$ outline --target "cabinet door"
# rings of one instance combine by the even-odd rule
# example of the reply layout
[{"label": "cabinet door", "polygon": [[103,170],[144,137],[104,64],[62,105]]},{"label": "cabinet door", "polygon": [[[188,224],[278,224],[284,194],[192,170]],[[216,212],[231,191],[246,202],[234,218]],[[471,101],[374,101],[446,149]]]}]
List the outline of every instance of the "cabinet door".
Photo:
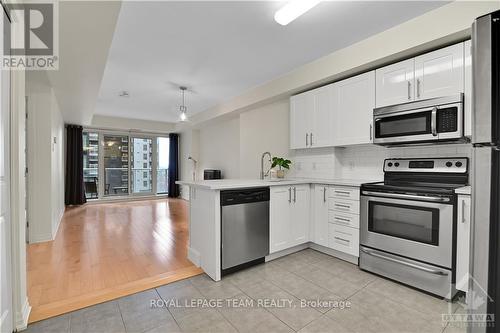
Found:
[{"label": "cabinet door", "polygon": [[375,104],[375,73],[373,71],[334,83],[335,91],[334,97],[335,99],[335,134],[334,141],[335,145],[341,145],[362,144],[371,142],[371,126]]},{"label": "cabinet door", "polygon": [[457,289],[467,292],[468,290],[469,262],[470,240],[471,203],[470,196],[463,195],[459,195],[458,198],[457,221],[457,240],[456,285]]},{"label": "cabinet door", "polygon": [[376,106],[379,107],[403,103],[414,100],[414,59],[410,59],[375,70],[376,71]]},{"label": "cabinet door", "polygon": [[415,67],[416,99],[426,99],[447,96],[460,93],[464,91],[464,44],[460,43],[419,56],[415,58]]},{"label": "cabinet door", "polygon": [[292,201],[291,218],[292,222],[291,233],[291,241],[293,246],[305,243],[309,241],[309,231],[310,209],[310,185],[298,185],[293,187],[292,188]]},{"label": "cabinet door", "polygon": [[276,252],[290,247],[291,231],[291,225],[292,223],[290,219],[291,201],[291,188],[287,186],[277,186],[271,188],[270,193],[270,253]]},{"label": "cabinet door", "polygon": [[472,74],[472,61],[471,40],[467,40],[469,41],[464,42],[464,101],[464,135],[471,138],[472,130]]},{"label": "cabinet door", "polygon": [[310,147],[324,147],[332,145],[333,133],[333,107],[334,85],[332,84],[314,90],[315,107],[312,119],[312,127],[310,137]]},{"label": "cabinet door", "polygon": [[311,132],[311,125],[315,104],[314,91],[309,91],[298,95],[292,96],[290,100],[290,149],[296,149],[305,148],[309,146],[310,141],[309,136]]},{"label": "cabinet door", "polygon": [[314,217],[312,241],[317,244],[327,247],[328,245],[328,186],[322,185],[314,185],[314,199],[313,197],[314,212],[313,210]]}]

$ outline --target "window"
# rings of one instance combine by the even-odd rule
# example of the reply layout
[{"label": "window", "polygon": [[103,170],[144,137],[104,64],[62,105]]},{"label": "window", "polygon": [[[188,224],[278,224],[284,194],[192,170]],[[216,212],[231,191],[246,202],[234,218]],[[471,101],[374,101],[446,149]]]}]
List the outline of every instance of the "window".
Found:
[{"label": "window", "polygon": [[157,150],[158,155],[157,162],[157,175],[156,179],[157,187],[157,193],[168,193],[168,178],[169,156],[169,138],[165,137],[157,137]]},{"label": "window", "polygon": [[147,170],[146,172],[145,170],[143,173],[143,178],[147,178],[148,174]]},{"label": "window", "polygon": [[128,194],[128,167],[129,163],[128,146],[128,136],[104,135],[103,140],[104,168],[104,196],[111,196],[124,195]]},{"label": "window", "polygon": [[148,159],[148,154],[144,153],[146,154],[143,154],[143,159],[146,160]]}]

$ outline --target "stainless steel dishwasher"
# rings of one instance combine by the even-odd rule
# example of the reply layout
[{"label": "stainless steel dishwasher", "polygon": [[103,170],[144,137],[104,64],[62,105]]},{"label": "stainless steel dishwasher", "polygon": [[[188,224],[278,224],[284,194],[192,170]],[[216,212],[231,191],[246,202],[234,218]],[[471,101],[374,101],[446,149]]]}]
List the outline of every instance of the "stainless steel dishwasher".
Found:
[{"label": "stainless steel dishwasher", "polygon": [[264,257],[269,254],[269,201],[270,195],[269,188],[258,188],[254,189],[246,189],[221,191],[221,243],[222,273],[224,274],[247,266],[253,264],[264,261]]}]

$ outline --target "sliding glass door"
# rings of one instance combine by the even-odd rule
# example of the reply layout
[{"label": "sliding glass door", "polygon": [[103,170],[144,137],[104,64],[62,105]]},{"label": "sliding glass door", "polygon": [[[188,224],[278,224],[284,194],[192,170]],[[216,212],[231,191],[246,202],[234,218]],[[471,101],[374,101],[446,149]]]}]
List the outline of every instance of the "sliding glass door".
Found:
[{"label": "sliding glass door", "polygon": [[164,137],[152,135],[132,134],[124,132],[115,132],[107,130],[90,129],[83,132],[83,148],[84,152],[83,161],[85,190],[87,199],[97,199],[107,197],[124,197],[128,196],[164,194],[168,193],[169,141],[168,137]]},{"label": "sliding glass door", "polygon": [[131,137],[131,159],[130,163],[131,167],[131,188],[133,194],[153,194],[153,139],[145,137]]},{"label": "sliding glass door", "polygon": [[127,195],[129,191],[129,137],[127,136],[105,134],[103,137],[103,149],[104,187],[103,192],[104,196],[120,196]]}]

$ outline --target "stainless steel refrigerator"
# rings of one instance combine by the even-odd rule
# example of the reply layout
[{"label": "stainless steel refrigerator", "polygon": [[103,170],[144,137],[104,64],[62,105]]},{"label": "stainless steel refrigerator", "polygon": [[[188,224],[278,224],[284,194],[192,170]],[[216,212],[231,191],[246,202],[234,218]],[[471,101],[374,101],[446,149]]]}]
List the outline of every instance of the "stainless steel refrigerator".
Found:
[{"label": "stainless steel refrigerator", "polygon": [[500,291],[499,287],[500,281],[500,170],[500,10],[496,12],[480,17],[473,23],[472,30],[473,108],[473,131],[472,136],[473,152],[472,189],[473,211],[473,220],[471,236],[472,253],[470,262],[471,276],[469,280],[469,298],[468,305],[472,320],[469,324],[468,332],[500,332]]}]

